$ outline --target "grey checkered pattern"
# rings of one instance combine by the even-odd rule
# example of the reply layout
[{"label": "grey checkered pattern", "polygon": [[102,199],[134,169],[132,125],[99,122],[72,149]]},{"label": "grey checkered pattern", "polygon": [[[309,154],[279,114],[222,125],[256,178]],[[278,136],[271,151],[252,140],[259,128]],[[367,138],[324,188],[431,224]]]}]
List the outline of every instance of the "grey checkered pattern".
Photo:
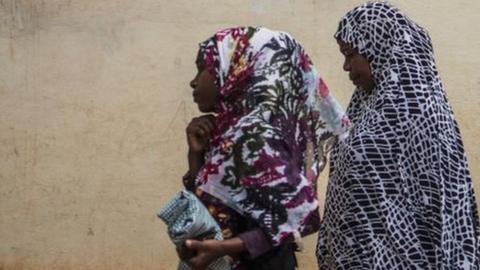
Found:
[{"label": "grey checkered pattern", "polygon": [[[222,240],[223,238],[220,228],[216,222],[205,207],[194,194],[188,191],[183,191],[179,193],[171,200],[159,211],[158,216],[168,225],[168,233],[172,241],[176,246],[180,246],[186,239],[203,239],[207,238],[211,239]],[[226,270],[231,269],[230,262],[227,257],[222,257],[212,263],[208,268],[208,270]],[[186,263],[181,260],[177,269],[182,270],[186,270],[190,269]]]}]

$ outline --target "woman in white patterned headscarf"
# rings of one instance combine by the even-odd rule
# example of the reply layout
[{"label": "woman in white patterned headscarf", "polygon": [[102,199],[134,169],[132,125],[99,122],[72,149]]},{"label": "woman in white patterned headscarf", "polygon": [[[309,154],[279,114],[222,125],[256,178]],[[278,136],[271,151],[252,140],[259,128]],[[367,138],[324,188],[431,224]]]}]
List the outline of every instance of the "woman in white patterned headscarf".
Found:
[{"label": "woman in white patterned headscarf", "polygon": [[459,130],[448,102],[435,64],[432,46],[428,33],[396,8],[386,2],[374,2],[362,5],[347,13],[341,21],[335,36],[345,57],[344,69],[349,75],[356,88],[347,112],[353,126],[349,137],[335,147],[332,153],[331,168],[324,219],[320,229],[317,253],[320,269],[480,269],[480,230],[471,179]]}]

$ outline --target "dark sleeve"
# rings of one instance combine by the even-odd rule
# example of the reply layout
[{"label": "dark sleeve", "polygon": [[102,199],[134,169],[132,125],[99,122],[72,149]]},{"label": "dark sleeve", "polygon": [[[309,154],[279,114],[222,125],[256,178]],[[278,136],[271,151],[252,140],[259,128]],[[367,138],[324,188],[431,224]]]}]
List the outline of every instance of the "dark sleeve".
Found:
[{"label": "dark sleeve", "polygon": [[264,232],[260,228],[256,228],[245,232],[238,235],[239,238],[243,241],[247,251],[249,254],[250,259],[254,259],[265,253],[274,247],[272,246]]}]

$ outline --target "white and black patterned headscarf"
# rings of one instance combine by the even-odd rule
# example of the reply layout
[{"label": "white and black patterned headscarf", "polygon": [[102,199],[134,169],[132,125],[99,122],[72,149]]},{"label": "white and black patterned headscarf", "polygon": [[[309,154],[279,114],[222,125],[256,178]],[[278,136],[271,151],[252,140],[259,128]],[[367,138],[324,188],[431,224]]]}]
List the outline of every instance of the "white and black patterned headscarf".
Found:
[{"label": "white and black patterned headscarf", "polygon": [[335,37],[351,45],[368,59],[376,85],[371,94],[356,88],[347,112],[353,126],[350,136],[336,147],[332,154],[331,172],[324,218],[320,232],[317,254],[321,269],[480,269],[480,230],[471,179],[459,130],[436,68],[431,40],[427,32],[387,2],[371,2],[360,6],[347,13],[341,21]]}]

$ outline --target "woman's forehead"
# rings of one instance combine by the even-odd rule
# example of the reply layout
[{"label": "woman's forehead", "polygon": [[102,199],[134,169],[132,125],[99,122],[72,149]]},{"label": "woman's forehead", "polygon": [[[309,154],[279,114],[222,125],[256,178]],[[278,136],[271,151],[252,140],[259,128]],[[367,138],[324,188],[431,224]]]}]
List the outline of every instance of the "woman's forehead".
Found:
[{"label": "woman's forehead", "polygon": [[200,49],[199,49],[196,56],[195,63],[195,64],[197,67],[201,67],[205,66],[205,54],[204,50]]}]

